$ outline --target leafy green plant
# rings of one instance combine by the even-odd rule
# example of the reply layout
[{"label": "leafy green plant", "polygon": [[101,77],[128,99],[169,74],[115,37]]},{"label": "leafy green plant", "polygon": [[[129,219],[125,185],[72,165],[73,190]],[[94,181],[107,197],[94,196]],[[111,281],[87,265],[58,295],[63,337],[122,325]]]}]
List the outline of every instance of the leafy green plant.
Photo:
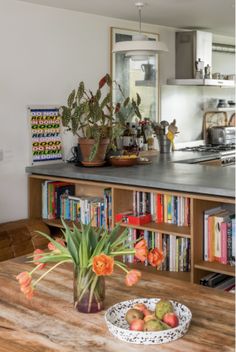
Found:
[{"label": "leafy green plant", "polygon": [[[67,105],[61,106],[60,112],[63,126],[65,127],[75,135],[83,138],[94,139],[96,143],[90,155],[90,160],[92,160],[96,153],[100,140],[104,138],[109,138],[110,142],[109,149],[115,149],[116,145],[116,139],[123,134],[125,128],[126,122],[130,120],[136,115],[141,120],[141,114],[139,108],[141,101],[139,94],[136,94],[136,99],[128,97],[125,97],[120,86],[117,82],[112,80],[109,74],[107,74],[98,82],[98,87],[95,93],[86,89],[83,81],[79,82],[79,87],[71,92],[67,100]],[[120,91],[123,100],[114,104],[112,100],[112,88],[114,84]]]}]

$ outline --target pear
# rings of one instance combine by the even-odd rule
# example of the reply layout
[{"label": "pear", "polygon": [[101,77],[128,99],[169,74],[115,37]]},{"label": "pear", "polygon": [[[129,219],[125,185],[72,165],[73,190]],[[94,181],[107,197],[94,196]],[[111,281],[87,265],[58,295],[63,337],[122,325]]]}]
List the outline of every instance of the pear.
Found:
[{"label": "pear", "polygon": [[160,321],[161,327],[162,325],[162,330],[167,330],[171,328],[172,327],[162,321]]},{"label": "pear", "polygon": [[144,323],[144,326],[143,331],[159,331],[163,330],[163,328],[161,322],[157,319],[151,319],[153,320],[148,320],[148,321]]},{"label": "pear", "polygon": [[130,309],[129,309],[126,314],[126,321],[130,324],[131,324],[133,320],[143,319],[144,317],[144,313],[137,309],[132,309],[134,308]]},{"label": "pear", "polygon": [[166,313],[172,313],[174,311],[172,303],[167,300],[160,300],[156,305],[155,314],[158,319],[162,320],[162,319]]}]

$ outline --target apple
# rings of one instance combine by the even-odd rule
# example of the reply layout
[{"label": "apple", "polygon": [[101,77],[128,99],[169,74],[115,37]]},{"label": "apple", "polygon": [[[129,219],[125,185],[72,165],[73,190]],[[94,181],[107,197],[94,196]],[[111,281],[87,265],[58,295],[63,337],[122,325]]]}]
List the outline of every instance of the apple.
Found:
[{"label": "apple", "polygon": [[148,309],[144,309],[143,312],[144,316],[153,315],[154,313],[155,312]]},{"label": "apple", "polygon": [[144,317],[143,311],[142,313],[141,311],[137,309],[132,308],[128,310],[126,314],[126,317],[125,317],[128,323],[131,324],[133,320],[137,320],[145,318]]},{"label": "apple", "polygon": [[145,304],[139,303],[140,304],[136,304],[132,307],[135,309],[139,310],[143,312],[145,310],[147,310],[147,306]]},{"label": "apple", "polygon": [[143,320],[145,321],[143,322],[146,322],[150,320],[152,320],[156,318],[154,313],[152,314],[146,315]]},{"label": "apple", "polygon": [[136,319],[138,320],[133,320],[131,324],[130,325],[130,330],[137,331],[143,331],[144,327],[144,321],[141,319]]},{"label": "apple", "polygon": [[163,318],[163,322],[170,326],[172,328],[174,328],[178,326],[179,324],[179,320],[176,314],[174,313],[168,312],[170,313],[166,313]]}]

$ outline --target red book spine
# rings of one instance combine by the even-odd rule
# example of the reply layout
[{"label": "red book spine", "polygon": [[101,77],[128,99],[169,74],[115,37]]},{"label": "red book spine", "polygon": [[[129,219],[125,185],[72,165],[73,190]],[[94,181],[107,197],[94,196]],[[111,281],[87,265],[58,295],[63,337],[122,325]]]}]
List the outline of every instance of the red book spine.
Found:
[{"label": "red book spine", "polygon": [[157,194],[157,223],[159,223],[163,222],[163,195],[159,194]]}]

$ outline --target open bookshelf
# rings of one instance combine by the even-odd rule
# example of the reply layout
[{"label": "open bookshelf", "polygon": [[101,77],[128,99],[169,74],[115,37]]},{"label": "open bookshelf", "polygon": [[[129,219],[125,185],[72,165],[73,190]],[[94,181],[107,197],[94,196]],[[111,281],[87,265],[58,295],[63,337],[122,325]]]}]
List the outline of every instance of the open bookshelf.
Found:
[{"label": "open bookshelf", "polygon": [[[138,264],[127,263],[132,267],[149,271],[156,272],[157,276],[160,275],[191,282],[199,285],[200,279],[203,275],[213,272],[225,274],[231,276],[235,276],[235,267],[228,264],[224,264],[204,261],[203,254],[204,245],[203,241],[204,237],[204,210],[225,204],[234,204],[234,198],[216,196],[184,193],[169,190],[145,188],[140,187],[89,181],[76,179],[37,175],[29,175],[29,218],[42,218],[42,209],[43,205],[42,194],[42,186],[45,181],[53,181],[69,183],[75,185],[75,195],[79,197],[103,197],[105,189],[109,188],[111,191],[111,226],[114,227],[116,223],[115,219],[117,214],[130,210],[133,206],[133,192],[151,192],[169,195],[188,197],[190,200],[189,204],[190,208],[190,223],[186,226],[180,226],[170,223],[152,221],[143,225],[134,225],[125,223],[121,223],[121,229],[127,228],[163,234],[190,241],[191,245],[190,251],[191,269],[189,272],[161,271],[154,268]],[[63,227],[60,218],[54,219],[42,219],[52,229],[59,229]],[[66,220],[71,227],[73,223],[79,226],[79,222]]]}]

